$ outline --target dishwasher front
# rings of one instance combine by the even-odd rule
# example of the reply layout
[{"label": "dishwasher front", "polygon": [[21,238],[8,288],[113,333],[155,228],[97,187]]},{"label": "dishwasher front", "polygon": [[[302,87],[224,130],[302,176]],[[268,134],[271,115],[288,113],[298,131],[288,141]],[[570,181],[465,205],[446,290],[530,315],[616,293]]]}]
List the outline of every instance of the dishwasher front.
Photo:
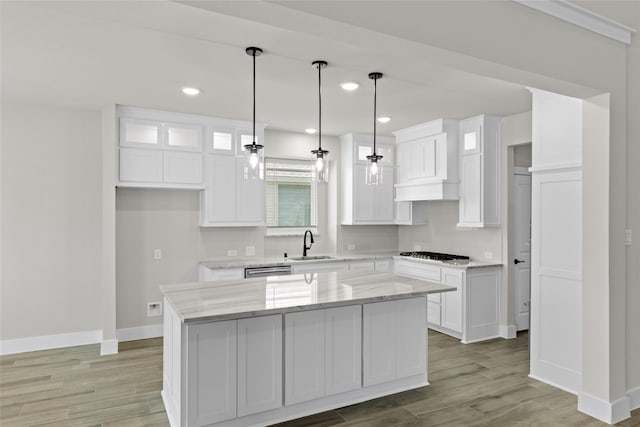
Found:
[{"label": "dishwasher front", "polygon": [[252,267],[246,267],[244,270],[244,277],[247,278],[264,277],[271,276],[290,275],[292,274],[292,270],[290,265],[282,265],[278,266]]}]

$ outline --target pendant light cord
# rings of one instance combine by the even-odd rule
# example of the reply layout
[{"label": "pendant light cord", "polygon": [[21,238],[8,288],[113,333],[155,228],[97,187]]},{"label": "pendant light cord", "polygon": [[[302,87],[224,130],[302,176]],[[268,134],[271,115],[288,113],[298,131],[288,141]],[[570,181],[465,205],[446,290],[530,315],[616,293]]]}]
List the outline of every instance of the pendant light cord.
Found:
[{"label": "pendant light cord", "polygon": [[376,127],[377,105],[377,78],[374,78],[374,117],[373,119],[374,123],[373,144],[373,156],[377,155],[376,150]]},{"label": "pendant light cord", "polygon": [[255,131],[256,115],[256,52],[254,51],[252,55],[253,57],[253,144],[255,147],[256,143],[256,139],[255,137],[256,133]]},{"label": "pendant light cord", "polygon": [[323,150],[322,149],[321,145],[322,127],[321,121],[322,113],[321,115],[322,110],[321,95],[321,72],[322,64],[318,64],[318,80],[319,108],[319,127],[318,131],[319,139],[319,151]]}]

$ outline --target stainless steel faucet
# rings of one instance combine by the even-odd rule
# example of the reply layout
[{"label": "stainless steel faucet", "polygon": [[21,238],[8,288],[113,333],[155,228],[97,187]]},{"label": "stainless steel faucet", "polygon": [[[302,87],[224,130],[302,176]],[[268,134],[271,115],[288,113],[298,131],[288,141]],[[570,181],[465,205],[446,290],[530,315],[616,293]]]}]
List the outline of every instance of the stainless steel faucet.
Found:
[{"label": "stainless steel faucet", "polygon": [[[302,252],[303,257],[307,257],[307,250],[311,249],[311,247],[314,242],[313,234],[312,234],[311,230],[306,230],[304,235],[303,242],[303,254]],[[309,246],[307,246],[307,233],[310,237],[310,241]]]}]

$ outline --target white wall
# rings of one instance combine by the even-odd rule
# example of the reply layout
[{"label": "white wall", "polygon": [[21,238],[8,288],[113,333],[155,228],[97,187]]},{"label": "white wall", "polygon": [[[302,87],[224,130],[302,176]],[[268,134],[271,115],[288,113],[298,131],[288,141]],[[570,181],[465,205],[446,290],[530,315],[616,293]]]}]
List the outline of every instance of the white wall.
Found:
[{"label": "white wall", "polygon": [[65,334],[102,329],[101,282],[101,163],[101,113],[42,106],[16,104],[3,102],[1,116],[2,162],[1,167],[2,253],[0,340],[8,340],[56,334]]},{"label": "white wall", "polygon": [[456,228],[459,216],[459,201],[428,201],[427,206],[427,224],[412,226],[399,226],[399,247],[401,251],[414,250],[416,245],[420,246],[421,250],[443,252],[469,256],[474,259],[501,262],[502,258],[501,228],[467,229]]}]

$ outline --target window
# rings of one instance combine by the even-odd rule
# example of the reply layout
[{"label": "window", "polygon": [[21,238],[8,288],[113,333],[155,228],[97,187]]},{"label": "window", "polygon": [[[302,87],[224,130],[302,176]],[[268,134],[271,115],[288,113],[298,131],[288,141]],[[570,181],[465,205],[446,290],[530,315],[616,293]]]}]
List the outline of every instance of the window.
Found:
[{"label": "window", "polygon": [[316,185],[312,180],[312,167],[309,161],[273,158],[266,158],[266,220],[269,234],[297,234],[300,228],[305,229],[315,227],[317,223],[317,196]]}]

